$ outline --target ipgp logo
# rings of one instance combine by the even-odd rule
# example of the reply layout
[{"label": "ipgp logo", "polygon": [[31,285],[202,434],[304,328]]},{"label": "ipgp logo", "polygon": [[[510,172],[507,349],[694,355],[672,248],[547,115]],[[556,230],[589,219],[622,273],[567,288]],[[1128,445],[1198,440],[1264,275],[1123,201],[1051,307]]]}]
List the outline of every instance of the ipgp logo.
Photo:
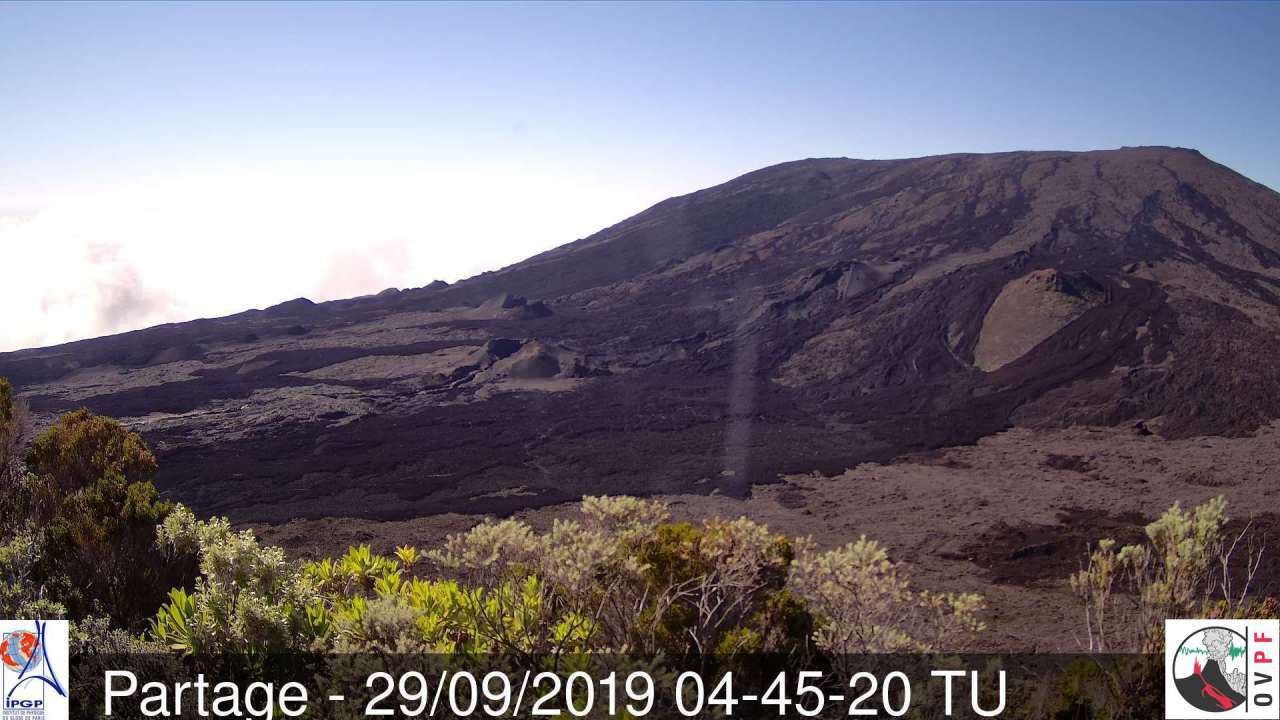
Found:
[{"label": "ipgp logo", "polygon": [[0,672],[0,720],[67,720],[69,713],[66,681],[67,675],[68,621],[11,621],[0,621],[0,663],[4,664]]},{"label": "ipgp logo", "polygon": [[1277,669],[1280,665],[1280,620],[1166,620],[1165,716],[1169,720],[1197,720],[1203,718],[1262,718],[1280,720],[1280,699],[1277,695]]}]

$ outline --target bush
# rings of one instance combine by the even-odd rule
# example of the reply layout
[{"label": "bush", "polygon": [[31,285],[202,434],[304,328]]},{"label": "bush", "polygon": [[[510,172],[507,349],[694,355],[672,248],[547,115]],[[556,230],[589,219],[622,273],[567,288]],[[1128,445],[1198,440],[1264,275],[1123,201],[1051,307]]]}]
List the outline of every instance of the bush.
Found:
[{"label": "bush", "polygon": [[89,486],[108,473],[114,473],[129,482],[149,480],[156,475],[156,459],[137,433],[128,431],[117,421],[81,408],[65,414],[52,426],[37,437],[27,456],[27,464],[35,474],[52,482],[64,493],[71,493]]},{"label": "bush", "polygon": [[156,545],[156,527],[173,511],[173,503],[162,500],[151,482],[128,482],[111,471],[92,484],[63,498],[58,514],[47,526],[48,550],[46,572],[55,571],[68,575],[74,590],[65,598],[69,608],[76,617],[102,613],[121,627],[138,628],[164,599],[164,588],[186,584],[194,573],[193,556],[177,554],[166,557]]},{"label": "bush", "polygon": [[[979,598],[911,592],[874,542],[818,555],[807,551],[796,561],[794,543],[747,519],[667,524],[664,504],[630,498],[586,498],[579,518],[558,520],[543,534],[516,520],[484,522],[425,553],[404,545],[391,556],[377,555],[367,545],[350,548],[345,555],[293,566],[279,548],[260,547],[250,531],[233,532],[225,518],[199,522],[183,507],[172,512],[159,529],[165,547],[198,553],[201,575],[192,593],[177,589],[153,622],[152,637],[184,652],[229,651],[252,653],[293,649],[333,649],[343,652],[496,653],[527,662],[555,663],[579,653],[632,651],[682,657],[727,656],[753,652],[811,653],[815,622],[809,611],[820,608],[819,645],[832,652],[912,650],[937,647],[947,632],[978,629]],[[425,558],[446,576],[428,579],[411,575]],[[842,641],[837,628],[847,620],[855,621]],[[849,569],[850,551],[866,554]],[[856,647],[849,637],[868,637],[871,641]]]},{"label": "bush", "polygon": [[1058,716],[1089,717],[1106,707],[1105,717],[1148,717],[1157,715],[1163,669],[1164,619],[1174,617],[1276,617],[1276,600],[1249,597],[1250,583],[1261,558],[1261,548],[1255,546],[1249,527],[1233,537],[1225,531],[1229,519],[1226,501],[1219,496],[1187,512],[1177,503],[1146,527],[1147,542],[1122,547],[1110,539],[1100,540],[1087,557],[1086,566],[1069,580],[1084,609],[1084,643],[1092,653],[1138,652],[1146,655],[1114,656],[1109,662],[1077,664],[1059,683]]},{"label": "bush", "polygon": [[60,590],[65,592],[67,586],[64,577],[52,588],[46,584],[38,582],[33,575],[33,568],[39,563],[41,556],[40,538],[24,529],[0,545],[0,617],[11,618],[63,618],[66,614],[66,607],[50,599]]},{"label": "bush", "polygon": [[[508,649],[535,648],[555,654],[571,648],[662,653],[679,656],[786,650],[805,646],[805,623],[797,603],[784,592],[791,552],[789,542],[748,519],[710,521],[697,528],[688,524],[662,524],[669,514],[663,503],[626,497],[586,497],[581,505],[582,519],[558,519],[547,533],[539,535],[524,523],[513,520],[481,524],[466,533],[452,536],[430,558],[460,579],[485,591],[483,604],[475,605],[475,620],[489,632],[488,640]],[[505,617],[539,618],[539,623],[521,622],[523,637],[517,642],[503,633]]]},{"label": "bush", "polygon": [[173,503],[161,499],[151,481],[157,462],[140,437],[113,420],[80,409],[66,414],[36,438],[27,457],[32,473],[26,479],[32,499],[26,518],[42,536],[43,553],[35,576],[46,581],[64,574],[69,580],[69,589],[61,599],[74,618],[102,614],[124,628],[139,628],[165,598],[165,588],[188,583],[195,570],[192,556],[176,555],[166,558],[155,545],[155,528],[173,510]]},{"label": "bush", "polygon": [[[550,531],[540,536],[521,521],[484,522],[467,532],[448,537],[441,549],[427,554],[438,567],[485,592],[474,601],[475,618],[488,634],[485,641],[506,647],[556,654],[590,648],[631,649],[630,636],[644,607],[644,569],[637,557],[637,546],[666,516],[665,505],[633,498],[587,498],[582,503],[582,519],[556,520]],[[519,639],[511,637],[502,618],[523,617]],[[537,590],[536,602],[527,593]],[[537,616],[541,623],[528,622]]]},{"label": "bush", "polygon": [[803,649],[805,638],[781,635],[765,624],[774,611],[784,607],[787,573],[792,557],[791,543],[785,538],[769,533],[766,527],[744,517],[732,521],[710,520],[697,527],[684,523],[659,526],[650,538],[640,543],[638,555],[644,564],[645,596],[653,598],[630,634],[639,650],[680,655],[732,654],[746,652],[770,652]]},{"label": "bush", "polygon": [[67,615],[77,618],[101,615],[126,628],[138,628],[164,598],[164,588],[186,583],[195,570],[190,558],[165,559],[154,545],[155,527],[173,507],[160,499],[151,481],[157,462],[140,437],[115,421],[81,409],[66,414],[29,444],[32,424],[25,404],[14,398],[10,384],[0,377],[0,509],[12,533],[8,541],[29,548],[24,580],[46,597],[55,597]]},{"label": "bush", "polygon": [[26,468],[23,458],[32,433],[32,420],[26,403],[14,396],[12,387],[5,378],[0,377],[0,517],[24,520],[31,516],[39,500],[38,488]]},{"label": "bush", "polygon": [[319,598],[313,584],[302,571],[286,559],[280,547],[261,547],[251,531],[234,532],[225,518],[215,518],[206,522],[197,521],[189,510],[180,505],[166,516],[157,533],[161,544],[174,553],[192,553],[199,558],[200,577],[191,593],[179,588],[170,591],[170,598],[151,623],[152,636],[172,649],[188,653],[225,652],[249,655],[308,648],[316,637],[316,629],[308,620],[307,608]]},{"label": "bush", "polygon": [[817,618],[815,641],[821,650],[835,656],[863,653],[924,652],[945,648],[957,650],[965,634],[978,632],[985,628],[978,616],[985,606],[982,597],[971,594],[940,594],[912,591],[908,581],[877,543],[862,537],[858,541],[824,553],[815,553],[807,544],[791,567],[790,587]]},{"label": "bush", "polygon": [[128,654],[157,655],[165,653],[168,649],[163,644],[146,641],[135,635],[114,626],[108,617],[91,616],[86,618],[72,621],[70,628],[70,648],[72,655],[77,657],[77,661],[83,661],[84,656],[93,654],[109,657]]},{"label": "bush", "polygon": [[30,437],[32,426],[30,414],[25,402],[14,396],[12,387],[6,378],[0,377],[0,483],[7,484],[17,477],[25,474],[25,468],[22,463],[23,452]]},{"label": "bush", "polygon": [[1215,610],[1223,616],[1248,603],[1249,584],[1260,560],[1260,552],[1250,545],[1248,529],[1233,539],[1223,531],[1229,519],[1224,498],[1217,497],[1188,512],[1176,504],[1146,527],[1147,543],[1120,547],[1111,539],[1102,539],[1089,555],[1085,568],[1071,577],[1071,587],[1084,605],[1086,644],[1090,651],[1110,652],[1131,651],[1155,653],[1163,648],[1163,620],[1172,617],[1199,617]]}]

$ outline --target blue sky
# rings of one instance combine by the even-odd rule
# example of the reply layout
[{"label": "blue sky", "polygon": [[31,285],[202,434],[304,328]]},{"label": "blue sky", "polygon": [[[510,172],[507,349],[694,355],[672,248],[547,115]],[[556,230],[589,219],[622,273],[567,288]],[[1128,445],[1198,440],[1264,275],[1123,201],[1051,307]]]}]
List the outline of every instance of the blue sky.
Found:
[{"label": "blue sky", "polygon": [[1280,187],[1280,82],[1280,4],[1063,3],[1059,4],[320,4],[0,4],[0,240],[30,271],[24,284],[0,289],[0,304],[26,309],[23,322],[0,329],[0,351],[269,304],[300,295],[323,299],[469,276],[588,234],[652,204],[772,163],[816,155],[878,158],[1021,149],[1091,149],[1143,144],[1188,145],[1270,187]]}]

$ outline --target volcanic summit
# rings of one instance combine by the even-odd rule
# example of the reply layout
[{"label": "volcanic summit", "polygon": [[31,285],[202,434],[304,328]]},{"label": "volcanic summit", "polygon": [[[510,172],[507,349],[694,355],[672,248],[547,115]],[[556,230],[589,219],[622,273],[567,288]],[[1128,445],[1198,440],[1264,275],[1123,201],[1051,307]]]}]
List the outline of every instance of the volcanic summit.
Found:
[{"label": "volcanic summit", "polygon": [[1252,437],[1280,416],[1280,195],[1189,149],[1144,147],[1105,151],[962,154],[901,160],[808,159],[765,168],[708,189],[669,199],[589,237],[502,269],[462,281],[319,304],[301,298],[263,309],[0,356],[0,375],[11,378],[44,421],[78,405],[119,418],[144,434],[161,459],[158,487],[197,510],[257,524],[326,517],[400,519],[452,512],[510,512],[602,493],[744,496],[785,477],[890,463],[1004,434],[1088,426],[1173,442],[1195,436]]}]

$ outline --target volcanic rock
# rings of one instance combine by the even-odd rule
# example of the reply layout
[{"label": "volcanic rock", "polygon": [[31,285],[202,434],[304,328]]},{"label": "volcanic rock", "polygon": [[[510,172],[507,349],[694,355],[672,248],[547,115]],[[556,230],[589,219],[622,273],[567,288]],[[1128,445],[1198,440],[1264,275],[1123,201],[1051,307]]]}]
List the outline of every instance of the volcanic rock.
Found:
[{"label": "volcanic rock", "polygon": [[985,316],[978,340],[973,350],[975,366],[985,371],[993,371],[1023,356],[1041,342],[1053,336],[1092,307],[1102,302],[1104,290],[1086,274],[1068,278],[1053,268],[1034,271],[1005,285]]}]

